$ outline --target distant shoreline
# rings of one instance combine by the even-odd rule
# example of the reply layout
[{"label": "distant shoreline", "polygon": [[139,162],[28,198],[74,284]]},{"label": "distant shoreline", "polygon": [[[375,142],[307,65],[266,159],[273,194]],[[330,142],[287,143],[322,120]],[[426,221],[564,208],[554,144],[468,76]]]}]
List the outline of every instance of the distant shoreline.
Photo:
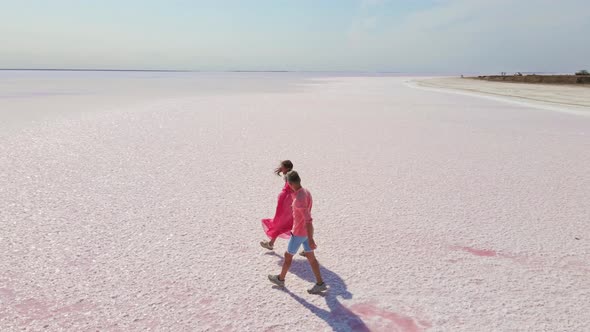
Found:
[{"label": "distant shoreline", "polygon": [[486,96],[490,98],[535,105],[542,108],[560,111],[565,111],[578,114],[590,115],[590,86],[587,84],[531,84],[527,82],[521,82],[521,84],[509,84],[505,81],[490,81],[474,78],[447,77],[443,78],[419,79],[414,81],[418,87],[442,91],[482,96]]}]

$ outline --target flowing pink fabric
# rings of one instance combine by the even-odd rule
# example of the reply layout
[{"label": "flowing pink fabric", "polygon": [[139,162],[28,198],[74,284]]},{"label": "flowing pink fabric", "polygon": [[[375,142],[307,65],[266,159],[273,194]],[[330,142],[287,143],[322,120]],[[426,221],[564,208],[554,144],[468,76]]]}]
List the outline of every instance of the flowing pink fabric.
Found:
[{"label": "flowing pink fabric", "polygon": [[292,190],[286,181],[285,185],[278,197],[278,201],[274,218],[270,219],[262,219],[262,225],[265,232],[270,239],[278,237],[285,238],[289,238],[293,226],[292,197]]}]

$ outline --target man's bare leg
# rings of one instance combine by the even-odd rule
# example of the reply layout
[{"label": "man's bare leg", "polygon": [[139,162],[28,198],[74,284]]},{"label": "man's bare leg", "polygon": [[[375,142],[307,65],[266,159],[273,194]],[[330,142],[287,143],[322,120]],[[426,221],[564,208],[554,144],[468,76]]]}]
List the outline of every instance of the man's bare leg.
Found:
[{"label": "man's bare leg", "polygon": [[322,284],[323,280],[321,275],[319,262],[317,260],[313,251],[309,251],[311,252],[306,252],[305,256],[310,264],[313,272],[316,278],[317,285],[318,284]]},{"label": "man's bare leg", "polygon": [[[281,273],[279,276],[280,281],[281,280],[285,280],[286,275],[290,268],[292,261],[293,257],[294,256],[287,252],[285,252],[284,260]],[[319,271],[319,266],[318,269]]]}]

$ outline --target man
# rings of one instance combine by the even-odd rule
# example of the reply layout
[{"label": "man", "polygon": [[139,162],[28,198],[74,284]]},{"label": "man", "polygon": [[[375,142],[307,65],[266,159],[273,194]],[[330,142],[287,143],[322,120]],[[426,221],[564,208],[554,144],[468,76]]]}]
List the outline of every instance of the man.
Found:
[{"label": "man", "polygon": [[281,273],[278,275],[268,275],[269,280],[280,287],[284,287],[286,275],[290,268],[293,257],[297,252],[300,246],[303,245],[305,256],[310,264],[313,272],[316,278],[316,283],[311,289],[307,289],[309,294],[317,294],[328,289],[321,276],[320,267],[313,250],[317,248],[313,237],[314,231],[311,214],[311,210],[313,202],[312,197],[309,191],[301,186],[301,179],[296,171],[289,171],[286,176],[289,185],[293,191],[293,227],[284,260]]}]

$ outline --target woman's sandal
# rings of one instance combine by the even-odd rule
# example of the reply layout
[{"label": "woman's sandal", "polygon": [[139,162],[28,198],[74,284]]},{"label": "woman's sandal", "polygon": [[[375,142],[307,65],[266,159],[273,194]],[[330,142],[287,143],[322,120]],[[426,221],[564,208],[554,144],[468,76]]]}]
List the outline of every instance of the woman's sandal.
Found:
[{"label": "woman's sandal", "polygon": [[273,250],[273,246],[267,241],[261,241],[260,244],[263,248],[265,248],[269,250]]}]

